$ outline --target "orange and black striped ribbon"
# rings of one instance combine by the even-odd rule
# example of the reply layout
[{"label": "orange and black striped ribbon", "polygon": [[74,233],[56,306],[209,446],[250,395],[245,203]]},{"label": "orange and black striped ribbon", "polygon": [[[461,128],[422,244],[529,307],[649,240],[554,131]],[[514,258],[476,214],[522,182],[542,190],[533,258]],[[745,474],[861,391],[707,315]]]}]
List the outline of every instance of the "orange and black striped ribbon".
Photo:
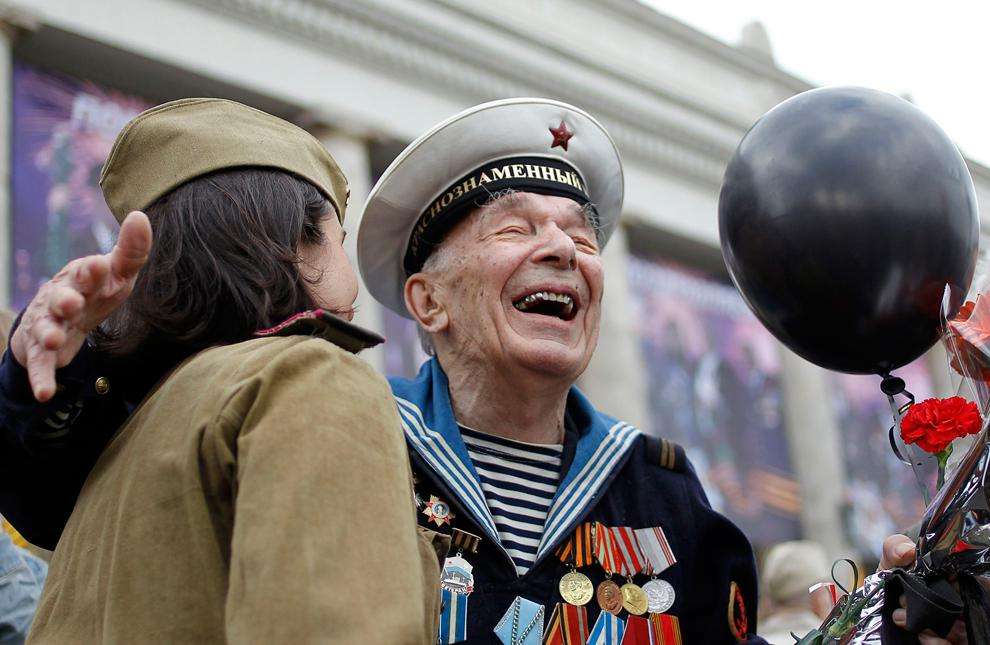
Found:
[{"label": "orange and black striped ribbon", "polygon": [[591,565],[594,561],[593,536],[593,523],[583,523],[577,527],[571,538],[557,550],[556,554],[561,561],[579,567]]},{"label": "orange and black striped ribbon", "polygon": [[454,528],[451,534],[451,544],[454,549],[472,554],[477,553],[482,538],[462,530]]}]

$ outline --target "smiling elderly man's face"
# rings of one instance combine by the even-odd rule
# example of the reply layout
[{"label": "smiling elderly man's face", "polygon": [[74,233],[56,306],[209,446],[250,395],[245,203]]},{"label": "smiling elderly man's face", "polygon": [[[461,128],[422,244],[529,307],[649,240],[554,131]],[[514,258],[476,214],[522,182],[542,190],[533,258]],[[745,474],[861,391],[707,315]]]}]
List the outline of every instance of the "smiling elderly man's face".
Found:
[{"label": "smiling elderly man's face", "polygon": [[571,199],[528,193],[510,193],[481,208],[462,221],[450,232],[421,272],[430,286],[438,315],[436,326],[432,317],[423,325],[432,336],[442,359],[444,346],[451,352],[481,360],[495,368],[519,368],[574,379],[586,368],[597,342],[603,286],[603,267],[594,231],[589,224],[584,210]]}]

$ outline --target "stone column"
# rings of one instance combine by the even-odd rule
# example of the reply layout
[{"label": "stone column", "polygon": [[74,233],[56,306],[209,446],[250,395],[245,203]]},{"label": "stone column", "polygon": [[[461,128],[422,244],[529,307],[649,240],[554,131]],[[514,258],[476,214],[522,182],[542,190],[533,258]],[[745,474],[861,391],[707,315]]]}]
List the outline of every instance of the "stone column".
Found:
[{"label": "stone column", "polygon": [[781,345],[780,349],[786,428],[791,450],[792,463],[800,486],[802,502],[801,519],[804,538],[819,542],[831,557],[849,557],[850,549],[844,535],[842,518],[845,472],[841,440],[832,405],[826,371],[809,363]]},{"label": "stone column", "polygon": [[12,126],[13,56],[12,51],[15,40],[24,32],[36,30],[39,24],[38,17],[28,10],[12,6],[4,0],[0,0],[0,307],[9,307],[11,295],[12,257],[13,243],[10,197],[11,183]]},{"label": "stone column", "polygon": [[605,272],[605,289],[602,307],[601,331],[597,348],[590,364],[579,384],[598,409],[642,428],[648,427],[648,388],[646,374],[638,344],[639,338],[632,315],[631,295],[627,278],[627,260],[629,253],[625,229],[620,224],[603,253],[603,261]]},{"label": "stone column", "polygon": [[[345,249],[359,279],[359,294],[355,304],[358,309],[353,323],[379,333],[383,332],[382,310],[380,305],[371,297],[360,277],[357,264],[356,249],[357,234],[364,205],[371,188],[371,171],[368,144],[364,137],[342,130],[320,125],[309,129],[326,147],[341,167],[348,180],[350,191],[344,227],[347,232],[345,243]],[[375,367],[380,373],[384,374],[385,365],[383,348],[379,347],[362,352],[361,356]]]},{"label": "stone column", "polygon": [[13,245],[10,200],[11,177],[10,164],[12,149],[12,46],[18,30],[14,25],[6,21],[0,5],[0,307],[10,307],[12,266],[12,249]]}]

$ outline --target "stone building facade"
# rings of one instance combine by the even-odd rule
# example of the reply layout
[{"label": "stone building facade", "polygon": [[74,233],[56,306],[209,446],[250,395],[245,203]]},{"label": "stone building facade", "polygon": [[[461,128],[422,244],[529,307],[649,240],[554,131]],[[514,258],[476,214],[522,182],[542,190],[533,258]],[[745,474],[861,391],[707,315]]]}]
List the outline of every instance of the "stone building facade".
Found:
[{"label": "stone building facade", "polygon": [[[375,178],[402,146],[442,118],[481,101],[513,96],[548,96],[577,104],[598,117],[614,137],[625,161],[627,191],[623,223],[605,253],[607,280],[602,336],[596,357],[580,384],[604,410],[662,434],[656,396],[661,383],[649,379],[651,354],[644,349],[644,300],[637,291],[637,262],[671,262],[687,275],[725,287],[727,281],[718,246],[716,204],[723,168],[746,129],[771,106],[812,86],[775,66],[765,33],[757,25],[746,28],[740,46],[727,45],[632,0],[501,0],[497,3],[445,0],[0,0],[0,85],[6,89],[0,111],[0,304],[20,305],[16,288],[24,261],[15,243],[17,227],[31,225],[13,203],[17,192],[30,192],[36,184],[17,184],[18,166],[35,160],[10,150],[43,127],[18,114],[19,77],[68,78],[84,89],[90,85],[155,103],[184,96],[222,96],[243,101],[297,122],[323,140],[351,178],[352,204],[361,204]],[[743,498],[750,484],[777,491],[794,486],[777,504],[794,512],[797,533],[821,541],[835,555],[849,549],[847,472],[839,416],[827,392],[835,388],[828,375],[772,342],[776,404],[790,476],[781,479],[741,480]],[[357,322],[381,330],[395,324],[376,303],[362,295]],[[990,170],[971,163],[981,203],[990,203]],[[394,368],[385,349],[367,355],[382,370]],[[394,361],[414,361],[415,348],[397,347]],[[940,368],[931,370],[932,389],[946,389]],[[356,230],[360,209],[351,210],[348,229]],[[697,375],[683,390],[699,397]],[[710,455],[699,457],[709,472],[717,472]],[[715,435],[715,448],[732,438]],[[939,368],[945,363],[936,356],[929,363]]]}]

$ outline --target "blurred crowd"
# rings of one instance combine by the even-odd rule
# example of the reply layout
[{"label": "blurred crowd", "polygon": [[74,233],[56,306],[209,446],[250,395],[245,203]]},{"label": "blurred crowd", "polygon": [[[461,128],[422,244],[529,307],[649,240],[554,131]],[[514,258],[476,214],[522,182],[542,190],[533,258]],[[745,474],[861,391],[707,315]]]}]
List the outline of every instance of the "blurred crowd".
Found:
[{"label": "blurred crowd", "polygon": [[[3,528],[0,532],[0,644],[15,644],[24,642],[47,574],[47,565],[40,550],[33,554],[30,546],[7,521],[0,518]],[[10,312],[0,309],[0,354],[5,348],[10,328],[14,318]]]},{"label": "blurred crowd", "polygon": [[772,645],[792,645],[794,639],[791,634],[802,637],[810,631],[819,627],[832,609],[827,595],[811,594],[810,589],[819,584],[831,582],[831,567],[824,549],[813,541],[787,541],[774,546],[766,554],[761,571],[761,588],[762,602],[760,614],[761,634]]}]

